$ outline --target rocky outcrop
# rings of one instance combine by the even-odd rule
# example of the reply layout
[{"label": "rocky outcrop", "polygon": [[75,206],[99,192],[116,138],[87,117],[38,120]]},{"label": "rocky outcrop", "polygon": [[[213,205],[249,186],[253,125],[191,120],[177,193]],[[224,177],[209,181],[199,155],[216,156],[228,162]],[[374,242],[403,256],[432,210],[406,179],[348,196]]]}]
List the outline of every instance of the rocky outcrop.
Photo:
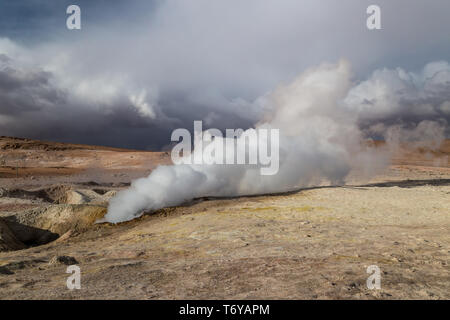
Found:
[{"label": "rocky outcrop", "polygon": [[[23,237],[22,241],[26,242],[30,241],[29,237],[22,236],[19,234],[24,233],[24,229],[29,229],[44,230],[53,234],[62,235],[69,231],[80,232],[87,230],[91,226],[99,219],[100,219],[106,214],[106,208],[102,206],[86,205],[71,205],[66,204],[62,205],[50,205],[42,208],[38,208],[21,212],[5,218],[10,229],[20,240]],[[30,237],[36,238],[38,232]]]}]

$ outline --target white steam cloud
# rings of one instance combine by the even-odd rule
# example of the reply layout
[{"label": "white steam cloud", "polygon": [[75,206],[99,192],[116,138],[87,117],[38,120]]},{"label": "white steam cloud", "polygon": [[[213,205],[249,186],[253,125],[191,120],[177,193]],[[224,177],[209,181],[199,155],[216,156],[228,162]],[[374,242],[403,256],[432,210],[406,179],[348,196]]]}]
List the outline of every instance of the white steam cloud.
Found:
[{"label": "white steam cloud", "polygon": [[195,198],[207,196],[233,196],[270,193],[288,191],[297,188],[319,183],[325,180],[333,184],[343,183],[345,178],[353,168],[364,165],[363,160],[377,161],[369,148],[362,143],[362,134],[357,124],[358,118],[344,106],[343,101],[351,87],[350,76],[350,66],[345,60],[335,65],[325,64],[305,72],[288,85],[280,87],[267,96],[268,103],[273,105],[273,109],[266,119],[257,124],[257,128],[274,128],[280,130],[280,166],[277,174],[270,176],[261,175],[258,166],[236,165],[186,165],[160,166],[147,177],[134,181],[129,189],[121,192],[111,200],[105,220],[114,223],[130,220],[142,214],[143,210],[154,210],[169,206],[177,205]]},{"label": "white steam cloud", "polygon": [[130,220],[140,215],[146,210],[155,210],[169,206],[174,206],[199,197],[214,196],[233,196],[283,192],[328,181],[332,184],[341,184],[353,169],[369,175],[387,163],[389,154],[371,149],[365,142],[369,136],[377,135],[383,138],[391,148],[403,142],[414,143],[418,146],[437,148],[445,137],[448,125],[450,98],[450,65],[445,62],[434,62],[426,65],[420,73],[409,73],[401,69],[391,70],[376,70],[368,80],[352,87],[350,65],[344,60],[337,64],[324,64],[306,71],[291,83],[280,87],[264,96],[264,100],[271,110],[265,119],[256,124],[256,128],[274,128],[280,130],[280,165],[278,173],[272,176],[260,175],[259,167],[244,165],[186,165],[160,166],[147,177],[134,181],[130,188],[119,193],[111,200],[104,220],[113,223]]}]

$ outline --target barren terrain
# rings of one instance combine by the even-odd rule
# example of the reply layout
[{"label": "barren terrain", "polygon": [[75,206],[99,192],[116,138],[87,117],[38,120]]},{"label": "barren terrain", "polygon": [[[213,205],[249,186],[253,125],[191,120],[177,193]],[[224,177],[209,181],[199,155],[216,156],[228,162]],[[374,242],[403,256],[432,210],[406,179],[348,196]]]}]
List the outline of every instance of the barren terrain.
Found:
[{"label": "barren terrain", "polygon": [[[199,199],[183,206],[151,212],[133,221],[116,225],[94,223],[105,214],[108,201],[117,191],[127,187],[132,179],[146,175],[159,164],[170,164],[169,154],[161,152],[148,152],[46,142],[4,137],[0,141],[0,299],[328,299],[450,299],[450,140],[445,141],[438,152],[404,147],[395,154],[393,165],[369,181],[354,175],[345,186],[321,186],[283,194],[223,199]],[[66,286],[66,267],[76,263],[81,269],[81,290],[69,290]],[[368,265],[377,265],[381,271],[381,290],[369,290],[366,285]]]}]

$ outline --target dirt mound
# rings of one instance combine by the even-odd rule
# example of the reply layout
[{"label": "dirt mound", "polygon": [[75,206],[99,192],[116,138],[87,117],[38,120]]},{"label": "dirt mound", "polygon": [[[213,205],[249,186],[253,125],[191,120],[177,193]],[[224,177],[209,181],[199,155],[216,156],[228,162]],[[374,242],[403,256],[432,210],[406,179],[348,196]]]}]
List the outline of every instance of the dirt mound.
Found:
[{"label": "dirt mound", "polygon": [[66,196],[67,192],[70,192],[72,188],[71,186],[63,185],[58,185],[43,189],[43,190],[48,197],[50,199],[55,203],[65,203],[64,200]]},{"label": "dirt mound", "polygon": [[94,190],[88,189],[73,189],[65,192],[64,197],[61,197],[59,203],[70,204],[86,204],[103,205],[107,205],[108,201],[116,194],[116,190],[108,190],[98,189]]},{"label": "dirt mound", "polygon": [[22,189],[4,189],[0,192],[2,197],[14,198],[32,200],[39,200],[37,199],[47,202],[54,202],[44,190],[30,191]]},{"label": "dirt mound", "polygon": [[8,189],[4,188],[0,188],[0,198],[3,197],[23,199],[30,200],[39,200],[51,203],[63,203],[66,196],[67,192],[71,190],[71,186],[62,185],[52,186],[52,187],[34,190],[27,190],[18,188]]},{"label": "dirt mound", "polygon": [[0,198],[12,198],[24,200],[36,200],[41,202],[45,202],[53,204],[89,204],[106,205],[110,199],[115,195],[116,191],[106,188],[107,189],[95,188],[97,189],[79,188],[68,185],[56,185],[50,187],[32,190],[27,190],[19,188],[8,189],[4,188],[0,188]]},{"label": "dirt mound", "polygon": [[[59,234],[63,234],[68,231],[72,230],[77,232],[84,231],[95,223],[99,219],[103,217],[106,213],[106,207],[91,205],[77,205],[64,204],[60,205],[52,205],[42,208],[38,208],[17,213],[13,216],[5,217],[9,224],[12,222],[31,227],[45,230]],[[10,225],[11,230],[13,230]]]},{"label": "dirt mound", "polygon": [[117,191],[106,188],[99,188],[95,190],[84,188],[79,188],[75,185],[56,185],[50,187],[33,190],[26,190],[18,188],[12,189],[0,188],[0,198],[1,202],[0,215],[3,219],[1,242],[0,246],[2,251],[22,249],[26,247],[42,245],[53,241],[64,235],[84,232],[106,213],[106,207],[109,200]]},{"label": "dirt mound", "polygon": [[33,209],[3,217],[2,234],[0,244],[3,250],[13,250],[22,249],[26,246],[36,246],[45,244],[53,241],[57,239],[62,235],[70,231],[73,234],[84,232],[94,224],[99,219],[103,217],[106,213],[106,207],[88,205],[63,205],[51,205]]}]

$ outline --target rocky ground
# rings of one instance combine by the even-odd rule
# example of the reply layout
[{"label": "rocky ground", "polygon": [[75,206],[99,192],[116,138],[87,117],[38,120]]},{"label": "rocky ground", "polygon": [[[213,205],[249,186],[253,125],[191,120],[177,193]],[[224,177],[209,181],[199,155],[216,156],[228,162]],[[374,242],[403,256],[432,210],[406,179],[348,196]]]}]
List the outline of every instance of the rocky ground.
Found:
[{"label": "rocky ground", "polygon": [[[146,175],[158,164],[170,163],[168,154],[39,142],[2,137],[0,141],[0,236],[0,299],[319,299],[450,299],[450,191],[450,141],[446,141],[439,151],[405,150],[394,156],[394,164],[368,182],[354,176],[344,187],[324,186],[300,190],[286,194],[224,199],[200,199],[185,205],[149,213],[136,220],[116,225],[94,223],[105,214],[108,201],[117,191],[127,187],[132,178]],[[81,290],[69,290],[66,286],[66,267],[76,263],[81,269]],[[381,290],[368,290],[366,283],[368,265],[377,265],[381,271]]]}]

